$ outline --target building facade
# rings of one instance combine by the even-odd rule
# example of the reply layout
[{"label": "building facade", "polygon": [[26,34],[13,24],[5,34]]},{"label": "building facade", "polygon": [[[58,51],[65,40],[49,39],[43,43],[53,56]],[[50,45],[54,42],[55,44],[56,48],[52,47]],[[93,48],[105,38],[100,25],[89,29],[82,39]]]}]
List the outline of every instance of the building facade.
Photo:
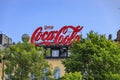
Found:
[{"label": "building facade", "polygon": [[0,44],[3,45],[8,45],[12,44],[12,39],[8,37],[8,36],[4,34],[0,34]]},{"label": "building facade", "polygon": [[[69,54],[70,54],[68,50],[68,46],[66,45],[62,46],[64,45],[55,46],[57,45],[53,45],[49,46],[44,46],[45,49],[48,50],[49,54],[44,56],[46,57],[45,58],[49,64],[50,64],[52,68],[53,76],[56,80],[57,79],[63,76],[64,76],[65,72],[65,68],[63,64],[62,65],[62,60],[66,58],[68,58]],[[53,72],[57,71],[56,72],[56,73]]]},{"label": "building facade", "polygon": [[[65,68],[63,64],[62,65],[62,60],[69,57],[70,51],[69,53],[68,47],[70,47],[71,46],[73,41],[76,40],[76,41],[80,41],[80,31],[81,31],[83,27],[79,26],[73,27],[75,26],[64,26],[59,30],[53,30],[54,27],[52,26],[45,26],[44,28],[42,27],[38,27],[33,33],[31,37],[31,43],[34,44],[39,47],[40,46],[44,47],[47,52],[49,51],[49,54],[45,54],[45,58],[52,67],[52,70],[54,79],[58,79],[63,76],[64,76],[65,72]],[[47,80],[46,77],[45,80]]]},{"label": "building facade", "polygon": [[[12,45],[12,39],[10,38],[5,34],[0,34],[0,50],[4,49],[4,48],[9,46]],[[3,60],[2,56],[0,59],[0,80],[2,80],[2,75],[4,74],[3,71],[4,73],[3,68],[4,66],[2,62]]]}]

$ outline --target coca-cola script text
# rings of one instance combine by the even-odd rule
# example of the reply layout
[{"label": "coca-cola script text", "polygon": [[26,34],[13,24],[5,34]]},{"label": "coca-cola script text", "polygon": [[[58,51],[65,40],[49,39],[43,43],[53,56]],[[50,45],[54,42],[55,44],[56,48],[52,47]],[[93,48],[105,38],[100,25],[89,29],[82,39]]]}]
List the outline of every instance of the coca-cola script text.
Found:
[{"label": "coca-cola script text", "polygon": [[[42,44],[47,45],[52,45],[52,44],[57,45],[61,44],[64,45],[68,45],[72,44],[74,40],[79,41],[80,39],[80,35],[77,33],[81,31],[83,27],[79,26],[76,27],[72,26],[63,26],[58,32],[57,30],[48,32],[48,31],[43,32],[42,33],[43,29],[42,27],[38,27],[33,33],[31,37],[31,43],[37,45],[35,46],[44,45]],[[68,34],[68,29],[72,30],[71,34],[68,35],[67,32]]]}]

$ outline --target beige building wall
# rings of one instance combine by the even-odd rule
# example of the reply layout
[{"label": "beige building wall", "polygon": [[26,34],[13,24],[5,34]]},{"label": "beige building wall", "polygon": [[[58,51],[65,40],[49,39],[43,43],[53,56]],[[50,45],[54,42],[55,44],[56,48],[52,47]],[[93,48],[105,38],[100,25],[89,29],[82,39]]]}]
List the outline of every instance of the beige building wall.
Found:
[{"label": "beige building wall", "polygon": [[0,63],[0,80],[1,80],[2,76],[2,63]]},{"label": "beige building wall", "polygon": [[58,67],[60,68],[60,77],[64,76],[65,72],[65,68],[63,64],[62,63],[62,59],[46,59],[48,62],[52,67],[52,71],[54,71],[55,68]]}]

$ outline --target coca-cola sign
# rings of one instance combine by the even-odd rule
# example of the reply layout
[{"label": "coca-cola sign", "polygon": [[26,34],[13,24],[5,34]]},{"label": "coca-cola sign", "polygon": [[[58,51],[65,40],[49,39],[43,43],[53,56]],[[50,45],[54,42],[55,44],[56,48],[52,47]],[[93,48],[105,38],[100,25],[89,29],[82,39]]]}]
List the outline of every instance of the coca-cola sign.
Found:
[{"label": "coca-cola sign", "polygon": [[[51,44],[56,45],[61,45],[59,44],[64,45],[68,45],[72,44],[74,40],[79,41],[80,39],[80,34],[78,34],[82,29],[84,27],[78,26],[77,27],[71,26],[63,26],[60,30],[56,31],[58,30],[44,31],[43,33],[43,28],[42,27],[38,27],[33,33],[31,37],[31,43],[37,45],[35,46],[44,45],[42,44],[47,45],[53,45]],[[69,31],[67,30],[71,30],[71,32],[72,33],[68,34]]]}]

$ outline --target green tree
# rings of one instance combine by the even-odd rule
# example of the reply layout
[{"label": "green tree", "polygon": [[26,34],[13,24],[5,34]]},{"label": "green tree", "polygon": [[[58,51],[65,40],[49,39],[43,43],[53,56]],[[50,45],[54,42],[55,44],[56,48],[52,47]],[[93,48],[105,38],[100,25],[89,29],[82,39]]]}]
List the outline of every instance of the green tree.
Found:
[{"label": "green tree", "polygon": [[99,35],[99,34],[92,31],[88,34],[87,33],[87,37],[83,39],[83,37],[80,42],[74,42],[73,46],[70,49],[71,53],[70,57],[64,60],[63,61],[64,66],[66,67],[66,71],[69,72],[81,71],[84,79],[87,80],[120,80],[120,44],[117,42],[116,42],[106,39],[105,35]]},{"label": "green tree", "polygon": [[[5,63],[6,68],[5,69],[5,73],[9,75],[12,80],[27,80],[27,79],[29,80],[30,76],[30,75],[34,75],[36,77],[34,78],[41,79],[43,78],[43,76],[47,75],[47,76],[51,74],[49,73],[51,73],[49,69],[50,67],[46,61],[45,62],[44,55],[44,49],[41,47],[35,47],[35,46],[31,44],[26,42],[27,43],[19,43],[15,45],[8,47],[10,48],[5,48],[4,51],[3,51],[6,58]],[[47,69],[48,69],[46,73],[45,70]]]},{"label": "green tree", "polygon": [[67,73],[59,80],[82,80],[82,76],[80,72],[73,72],[75,73],[69,72],[71,73]]}]

